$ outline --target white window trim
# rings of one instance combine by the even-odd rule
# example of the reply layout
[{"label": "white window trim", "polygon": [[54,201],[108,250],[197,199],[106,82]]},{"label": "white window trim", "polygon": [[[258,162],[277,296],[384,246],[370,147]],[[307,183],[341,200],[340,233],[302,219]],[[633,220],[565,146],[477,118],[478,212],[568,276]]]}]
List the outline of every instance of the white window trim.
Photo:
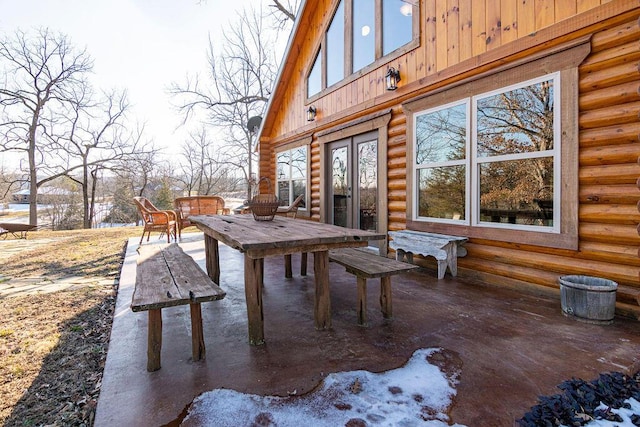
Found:
[{"label": "white window trim", "polygon": [[[293,181],[305,181],[305,200],[308,200],[308,196],[309,188],[308,189],[309,179],[309,146],[305,144],[300,146],[292,147],[275,152],[276,166],[276,185],[275,190],[277,195],[280,182],[288,182],[289,186],[289,199],[284,206],[289,207],[295,199],[292,195],[293,193]],[[305,148],[306,153],[305,177],[293,179],[291,170],[292,166],[291,158],[292,152],[302,148]],[[286,153],[289,158],[288,166],[289,170],[288,178],[285,180],[278,179],[278,169],[277,162],[279,156]],[[307,206],[298,208],[301,211],[308,211]]]},{"label": "white window trim", "polygon": [[[456,224],[469,225],[470,211],[470,194],[469,190],[471,181],[469,162],[470,156],[470,132],[467,131],[465,137],[465,159],[442,162],[426,163],[418,165],[416,161],[415,151],[417,147],[417,141],[416,141],[418,117],[422,115],[426,115],[438,111],[443,110],[461,105],[465,105],[467,125],[467,130],[469,130],[470,111],[470,98],[465,98],[415,113],[413,123],[414,149],[411,154],[413,166],[412,177],[414,185],[414,200],[412,216],[413,220],[428,222],[434,222],[448,224]],[[465,220],[460,220],[431,217],[425,217],[419,216],[419,198],[420,188],[418,184],[418,175],[420,170],[442,166],[454,166],[457,165],[465,165]]]},{"label": "white window trim", "polygon": [[[468,225],[475,227],[492,228],[560,234],[561,212],[562,147],[561,76],[559,71],[548,74],[441,105],[414,113],[412,122],[413,149],[409,157],[413,166],[412,178],[414,185],[414,202],[412,206],[412,219],[417,222]],[[485,157],[480,160],[477,155],[477,100],[536,84],[552,79],[554,90],[553,94],[554,100],[554,140],[553,149],[542,152],[534,152]],[[543,226],[501,223],[480,221],[480,209],[479,198],[480,190],[479,165],[492,162],[538,158],[553,158],[554,171],[553,206],[553,226]],[[417,117],[456,106],[466,104],[467,124],[467,129],[465,141],[465,159],[452,161],[417,164],[416,158],[417,140]],[[419,171],[423,169],[455,165],[464,165],[466,186],[465,191],[465,220],[459,220],[429,217],[422,217],[418,215],[420,189],[417,181]]]}]

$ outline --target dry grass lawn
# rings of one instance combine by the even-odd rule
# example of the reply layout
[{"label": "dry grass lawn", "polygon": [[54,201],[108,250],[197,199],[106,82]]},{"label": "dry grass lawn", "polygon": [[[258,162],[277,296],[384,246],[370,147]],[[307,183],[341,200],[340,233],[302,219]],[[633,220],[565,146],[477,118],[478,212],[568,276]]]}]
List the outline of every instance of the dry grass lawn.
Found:
[{"label": "dry grass lawn", "polygon": [[[120,269],[128,237],[140,236],[141,228],[122,228],[52,232],[48,231],[29,232],[27,240],[52,239],[46,243],[22,250],[3,263],[0,279],[40,276],[55,279],[66,275],[114,278],[114,286],[90,287],[67,291],[2,298],[0,309],[0,422],[6,426],[33,426],[40,425],[91,426],[93,422],[105,362]],[[0,252],[5,241],[0,240]]]}]

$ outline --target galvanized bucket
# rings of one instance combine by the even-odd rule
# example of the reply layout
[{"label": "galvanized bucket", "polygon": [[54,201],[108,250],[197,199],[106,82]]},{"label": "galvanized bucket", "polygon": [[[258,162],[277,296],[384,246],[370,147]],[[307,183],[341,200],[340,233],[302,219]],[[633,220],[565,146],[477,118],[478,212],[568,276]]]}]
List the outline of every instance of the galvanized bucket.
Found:
[{"label": "galvanized bucket", "polygon": [[580,321],[596,324],[611,324],[614,320],[617,283],[607,279],[581,275],[570,275],[559,277],[561,296],[561,301],[562,311],[566,316],[573,317]]}]

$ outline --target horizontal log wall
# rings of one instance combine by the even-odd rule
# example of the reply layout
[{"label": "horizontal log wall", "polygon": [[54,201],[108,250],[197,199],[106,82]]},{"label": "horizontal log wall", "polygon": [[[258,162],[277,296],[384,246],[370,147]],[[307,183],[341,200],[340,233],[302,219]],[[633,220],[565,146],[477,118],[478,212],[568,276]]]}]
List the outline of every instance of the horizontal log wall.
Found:
[{"label": "horizontal log wall", "polygon": [[579,251],[556,250],[488,241],[473,241],[467,245],[469,256],[458,260],[463,273],[485,280],[489,277],[505,276],[500,282],[519,282],[557,289],[557,276],[565,274],[583,274],[609,278],[619,283],[618,302],[626,314],[638,314],[638,302],[640,263],[638,252],[640,241],[637,227],[640,217],[637,204],[640,197],[637,186],[640,169],[639,165],[640,73],[639,55],[640,26],[637,16],[631,21],[595,34],[592,39],[592,53],[580,67],[579,160]]}]

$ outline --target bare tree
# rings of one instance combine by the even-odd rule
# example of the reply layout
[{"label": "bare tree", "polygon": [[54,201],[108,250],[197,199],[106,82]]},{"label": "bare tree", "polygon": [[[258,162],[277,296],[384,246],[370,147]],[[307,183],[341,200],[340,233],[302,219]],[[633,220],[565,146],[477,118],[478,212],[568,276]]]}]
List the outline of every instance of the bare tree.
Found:
[{"label": "bare tree", "polygon": [[221,162],[220,157],[220,152],[212,140],[208,138],[206,129],[203,127],[199,132],[190,135],[190,139],[183,144],[182,149],[182,153],[183,160],[180,164],[181,174],[177,178],[182,184],[188,195],[196,194],[213,194],[223,190],[223,185],[227,184],[228,166]]},{"label": "bare tree", "polygon": [[239,171],[243,176],[247,186],[247,196],[251,197],[252,165],[257,161],[254,146],[255,129],[248,129],[248,119],[261,114],[269,98],[277,74],[277,62],[273,48],[275,44],[275,33],[266,31],[264,19],[265,15],[261,10],[247,9],[239,16],[239,23],[231,27],[224,37],[217,54],[211,39],[208,51],[210,70],[206,84],[201,84],[197,75],[181,85],[175,83],[170,87],[170,92],[178,109],[184,114],[185,122],[202,110],[206,111],[212,124],[222,129],[225,136],[224,155],[220,161]]},{"label": "bare tree", "polygon": [[0,70],[5,80],[0,82],[0,148],[4,151],[17,151],[26,153],[28,160],[28,181],[30,185],[30,224],[37,224],[37,197],[38,183],[37,169],[42,162],[46,152],[45,146],[48,142],[44,131],[48,123],[55,123],[59,118],[61,107],[72,99],[72,95],[86,85],[85,77],[92,68],[92,61],[85,50],[75,51],[66,35],[54,33],[45,28],[30,35],[18,29],[11,39],[3,37],[0,41]]},{"label": "bare tree", "polygon": [[269,5],[272,9],[271,16],[274,20],[276,24],[276,28],[280,30],[284,30],[288,28],[290,24],[294,22],[296,18],[296,13],[298,9],[300,2],[299,0],[288,0],[284,1],[278,0],[272,0],[273,4]]},{"label": "bare tree", "polygon": [[82,192],[83,210],[83,226],[90,229],[95,212],[95,204],[96,188],[99,176],[102,171],[109,170],[119,166],[120,162],[143,154],[145,150],[150,149],[142,141],[143,132],[144,128],[139,128],[137,134],[129,134],[126,129],[126,114],[129,106],[125,92],[118,93],[112,92],[103,94],[103,99],[97,103],[86,102],[84,97],[79,97],[72,106],[72,113],[68,132],[65,137],[60,139],[61,146],[58,152],[64,154],[65,167],[58,167],[50,171],[49,176],[68,175],[80,186]]}]

